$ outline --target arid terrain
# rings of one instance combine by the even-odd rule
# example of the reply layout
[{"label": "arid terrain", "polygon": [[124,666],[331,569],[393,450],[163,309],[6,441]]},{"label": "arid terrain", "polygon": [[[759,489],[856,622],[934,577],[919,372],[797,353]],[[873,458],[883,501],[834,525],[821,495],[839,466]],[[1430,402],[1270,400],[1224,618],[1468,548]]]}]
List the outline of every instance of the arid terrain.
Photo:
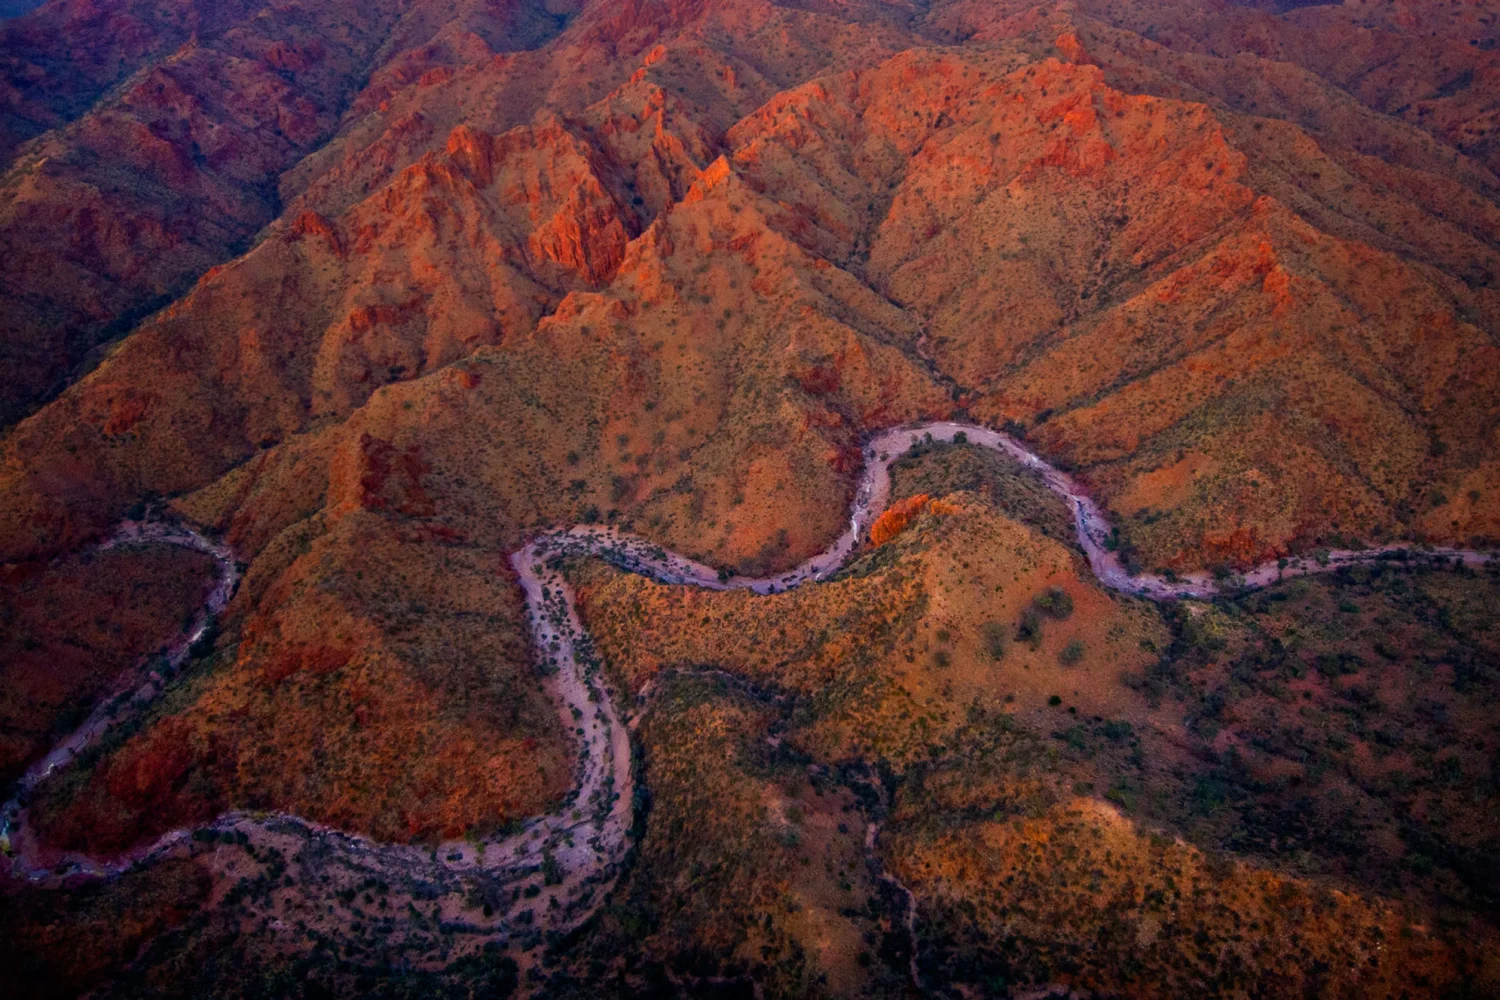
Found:
[{"label": "arid terrain", "polygon": [[29,997],[1500,997],[1500,2],[1227,3],[1214,0],[216,0],[0,0],[0,921],[0,992]]}]

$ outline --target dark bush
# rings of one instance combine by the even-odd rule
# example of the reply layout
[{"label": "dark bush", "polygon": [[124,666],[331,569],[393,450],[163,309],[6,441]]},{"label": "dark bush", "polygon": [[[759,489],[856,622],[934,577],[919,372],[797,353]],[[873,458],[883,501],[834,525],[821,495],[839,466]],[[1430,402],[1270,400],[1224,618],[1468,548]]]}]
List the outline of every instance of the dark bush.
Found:
[{"label": "dark bush", "polygon": [[1067,592],[1057,587],[1052,587],[1034,600],[1037,607],[1051,616],[1060,620],[1068,618],[1074,611],[1074,601]]},{"label": "dark bush", "polygon": [[1018,640],[1028,642],[1034,649],[1040,646],[1042,635],[1042,619],[1040,614],[1034,607],[1028,607],[1022,613],[1016,627],[1016,636]]},{"label": "dark bush", "polygon": [[998,661],[1002,659],[1007,647],[1009,638],[1005,627],[999,622],[991,621],[985,623],[981,628],[981,635],[985,652],[994,660]]}]

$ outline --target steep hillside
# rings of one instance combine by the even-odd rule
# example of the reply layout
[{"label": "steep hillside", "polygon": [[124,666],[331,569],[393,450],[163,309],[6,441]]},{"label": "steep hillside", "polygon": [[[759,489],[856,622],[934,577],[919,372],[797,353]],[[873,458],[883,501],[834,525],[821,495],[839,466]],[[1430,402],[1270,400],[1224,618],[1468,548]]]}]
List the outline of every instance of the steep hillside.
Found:
[{"label": "steep hillside", "polygon": [[170,642],[203,603],[214,577],[209,557],[173,546],[139,545],[71,556],[50,567],[12,566],[0,580],[0,680],[7,694],[0,708],[0,789],[8,795],[11,782],[30,764],[85,718],[102,696],[113,691],[119,678]]},{"label": "steep hillside", "polygon": [[[10,141],[0,146],[9,167],[0,183],[0,250],[8,259],[0,290],[12,305],[0,330],[0,373],[13,388],[0,408],[0,424],[11,422],[51,395],[88,360],[90,351],[180,295],[195,278],[234,255],[283,210],[277,179],[329,138],[364,78],[399,46],[424,47],[447,18],[405,0],[363,6],[357,19],[338,3],[316,1],[286,5],[184,5],[184,11],[144,4],[98,11],[85,4],[50,4],[0,28],[0,46],[10,58]],[[535,45],[555,30],[555,21],[523,0],[490,15],[492,41],[500,51]],[[91,48],[61,58],[52,42],[59,35],[111,40],[104,52]]]},{"label": "steep hillside", "polygon": [[[214,576],[209,550],[95,544],[147,509],[222,541],[241,570],[234,598],[160,698],[114,704],[109,731],[14,806],[34,835],[0,884],[32,980],[53,995],[295,995],[467,995],[473,984],[549,997],[741,991],[779,997],[999,993],[1023,985],[1146,997],[1221,992],[1441,995],[1461,979],[1494,986],[1494,573],[1392,557],[1247,594],[1228,592],[1247,568],[1373,544],[1500,549],[1500,36],[1492,0],[1311,4],[1106,0],[310,0],[48,0],[0,25],[0,784],[10,784],[201,607]],[[1036,465],[930,440],[893,466],[894,499],[832,577],[771,594],[654,582],[623,552],[513,566],[509,555],[546,528],[609,527],[704,564],[702,583],[785,572],[840,538],[876,431],[941,418],[1002,429],[1093,497],[1109,522],[1097,537],[1133,574],[1211,572],[1227,589],[1216,601],[1147,602],[1088,566],[1071,503]],[[617,856],[582,835],[528,848],[531,817],[582,815],[570,792],[593,743],[551,700],[561,637],[534,631],[520,587],[530,568],[577,587],[582,670],[601,670],[636,757],[609,777],[635,827]],[[80,857],[117,858],[177,831],[164,888],[125,874],[69,904]],[[236,809],[320,823],[296,851],[201,826]],[[474,851],[508,830],[530,869],[501,879],[448,869],[433,844]],[[410,847],[399,876],[366,874],[322,827]],[[121,925],[90,962],[69,957],[137,894],[162,917]],[[558,850],[609,857],[578,889]],[[563,884],[585,920],[561,927]]]}]

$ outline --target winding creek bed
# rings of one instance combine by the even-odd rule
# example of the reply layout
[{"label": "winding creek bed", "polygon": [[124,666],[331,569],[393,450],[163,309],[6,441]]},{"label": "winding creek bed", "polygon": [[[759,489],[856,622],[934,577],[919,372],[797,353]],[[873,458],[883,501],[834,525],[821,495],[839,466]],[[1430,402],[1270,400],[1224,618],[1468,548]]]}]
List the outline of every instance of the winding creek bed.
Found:
[{"label": "winding creek bed", "polygon": [[[52,851],[36,841],[27,823],[27,801],[39,783],[75,759],[114,725],[146,710],[227,604],[239,579],[232,552],[188,529],[155,522],[125,524],[103,547],[137,543],[177,544],[208,553],[218,561],[218,578],[204,609],[166,651],[165,666],[124,677],[116,692],[19,780],[15,797],[0,809],[0,846],[10,855],[12,872],[42,886],[62,886],[84,877],[109,877],[184,849],[211,832],[284,854],[311,846],[352,875],[455,889],[467,878],[506,887],[528,884],[526,910],[498,912],[476,932],[534,947],[545,931],[567,932],[595,912],[622,866],[633,820],[635,787],[629,731],[618,714],[626,700],[609,689],[560,567],[565,557],[592,556],[666,584],[772,593],[823,579],[843,566],[890,499],[890,465],[919,443],[957,440],[1005,454],[1031,469],[1073,508],[1078,541],[1099,581],[1115,591],[1157,600],[1212,597],[1226,588],[1204,572],[1169,579],[1153,574],[1129,575],[1109,544],[1110,528],[1100,509],[1073,480],[1003,433],[975,425],[939,422],[880,432],[864,446],[865,463],[847,528],[830,547],[787,572],[768,578],[731,577],[639,538],[602,527],[582,526],[541,534],[509,557],[523,589],[536,654],[559,707],[564,727],[580,735],[576,784],[557,812],[531,820],[518,832],[481,843],[451,842],[432,847],[379,843],[283,814],[229,812],[198,831],[178,830],[122,857],[103,859]],[[1407,555],[1405,546],[1334,551],[1317,560],[1282,560],[1257,567],[1232,581],[1234,589],[1254,589],[1291,577]],[[1495,554],[1450,548],[1426,548],[1409,552],[1412,557],[1482,566]],[[916,900],[892,876],[882,874],[906,899],[905,925],[912,938],[912,977],[918,979],[915,955]],[[872,819],[865,847],[874,859],[879,826]]]}]

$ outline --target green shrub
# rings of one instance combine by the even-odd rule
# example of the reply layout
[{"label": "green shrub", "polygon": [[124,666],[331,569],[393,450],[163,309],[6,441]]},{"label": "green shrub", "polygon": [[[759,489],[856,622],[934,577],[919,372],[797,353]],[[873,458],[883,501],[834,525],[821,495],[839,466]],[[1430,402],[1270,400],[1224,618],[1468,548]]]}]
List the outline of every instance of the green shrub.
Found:
[{"label": "green shrub", "polygon": [[1072,638],[1059,654],[1059,661],[1065,665],[1074,665],[1082,660],[1085,649],[1084,643],[1079,638]]},{"label": "green shrub", "polygon": [[1036,606],[1051,616],[1060,620],[1068,618],[1073,612],[1074,603],[1070,595],[1061,588],[1053,587],[1035,599]]}]

